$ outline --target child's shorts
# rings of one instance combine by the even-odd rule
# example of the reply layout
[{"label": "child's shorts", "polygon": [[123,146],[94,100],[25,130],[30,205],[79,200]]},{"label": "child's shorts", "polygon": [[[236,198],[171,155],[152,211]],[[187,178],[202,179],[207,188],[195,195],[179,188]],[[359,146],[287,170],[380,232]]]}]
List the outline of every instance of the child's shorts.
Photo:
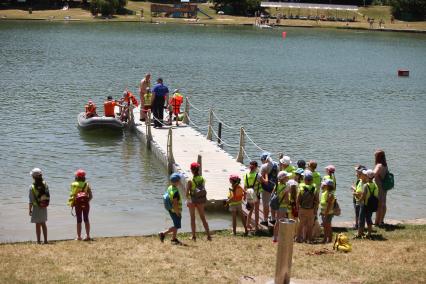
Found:
[{"label": "child's shorts", "polygon": [[231,212],[236,211],[241,211],[242,209],[242,204],[238,204],[236,205],[231,205],[230,204],[229,209]]},{"label": "child's shorts", "polygon": [[171,217],[173,222],[173,226],[177,229],[180,229],[181,227],[181,216],[179,216],[175,213],[171,211],[169,211],[169,213]]},{"label": "child's shorts", "polygon": [[323,224],[324,223],[331,223],[334,215],[333,214],[329,214],[327,215],[321,214]]}]

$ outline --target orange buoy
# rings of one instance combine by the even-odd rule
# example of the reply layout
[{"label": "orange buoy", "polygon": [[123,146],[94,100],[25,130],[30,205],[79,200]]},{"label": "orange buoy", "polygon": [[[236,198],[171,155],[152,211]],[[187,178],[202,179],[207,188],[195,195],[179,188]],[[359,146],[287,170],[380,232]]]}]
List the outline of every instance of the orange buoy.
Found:
[{"label": "orange buoy", "polygon": [[286,38],[286,32],[284,30],[282,33],[282,37],[283,39]]},{"label": "orange buoy", "polygon": [[399,69],[398,72],[398,76],[407,77],[409,76],[409,70],[403,69]]}]

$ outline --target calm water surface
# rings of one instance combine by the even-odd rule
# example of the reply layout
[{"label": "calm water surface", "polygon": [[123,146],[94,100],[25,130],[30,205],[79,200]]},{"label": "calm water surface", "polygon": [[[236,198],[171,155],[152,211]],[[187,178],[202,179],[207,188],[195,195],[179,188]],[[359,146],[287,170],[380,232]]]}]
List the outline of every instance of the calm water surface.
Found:
[{"label": "calm water surface", "polygon": [[[50,238],[72,238],[75,233],[74,220],[65,204],[74,171],[81,166],[86,169],[95,194],[91,212],[94,236],[132,235],[154,233],[169,225],[169,219],[162,206],[161,196],[167,184],[166,170],[131,132],[120,134],[79,132],[76,126],[76,117],[89,97],[100,106],[107,94],[118,97],[126,86],[135,93],[142,75],[149,71],[155,77],[162,76],[170,89],[180,88],[201,111],[212,107],[230,128],[224,128],[225,149],[233,155],[237,152],[239,126],[244,125],[251,137],[260,147],[273,153],[284,152],[294,159],[317,159],[321,173],[327,164],[335,164],[337,168],[338,197],[344,210],[339,220],[352,220],[353,213],[349,188],[354,179],[353,167],[357,162],[373,167],[373,151],[380,146],[386,151],[390,168],[396,175],[396,188],[389,195],[389,217],[399,219],[426,216],[426,189],[420,180],[426,171],[426,80],[426,36],[410,34],[287,28],[287,39],[280,38],[281,30],[258,30],[248,27],[213,27],[152,25],[132,23],[85,24],[0,22],[0,110],[4,118],[0,142],[0,166],[3,176],[0,186],[0,241],[34,240],[34,229],[27,216],[28,190],[31,179],[28,173],[35,165],[43,169],[52,194],[48,225]],[[211,228],[225,228],[229,226],[228,214],[209,215]],[[195,124],[206,126],[207,113],[193,109],[191,114]],[[247,155],[257,158],[261,150],[247,141]],[[411,72],[409,78],[397,78],[396,73],[398,68],[408,68]],[[184,212],[184,230],[189,230],[188,215]]]}]

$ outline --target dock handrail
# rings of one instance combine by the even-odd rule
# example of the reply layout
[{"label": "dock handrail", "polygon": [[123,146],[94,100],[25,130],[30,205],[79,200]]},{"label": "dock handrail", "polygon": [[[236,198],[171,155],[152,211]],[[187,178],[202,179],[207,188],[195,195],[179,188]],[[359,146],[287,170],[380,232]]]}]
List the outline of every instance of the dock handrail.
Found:
[{"label": "dock handrail", "polygon": [[[236,159],[238,162],[243,163],[245,157],[251,160],[251,159],[246,150],[245,141],[246,136],[248,140],[257,149],[262,152],[271,152],[264,149],[258,145],[244,127],[238,127],[229,125],[219,118],[215,111],[211,108],[207,109],[202,109],[195,106],[191,101],[189,97],[187,97],[185,102],[185,106],[184,119],[188,122],[185,124],[191,125],[200,130],[203,129],[207,129],[206,139],[212,141],[214,135],[218,140],[218,145],[222,147],[225,146],[234,148],[238,147],[238,153]],[[229,129],[240,129],[240,138],[239,145],[234,145],[227,142],[223,139],[221,134],[216,133],[213,127],[214,119],[223,126]],[[204,126],[197,125],[191,118],[189,114],[189,107],[199,112],[209,112],[209,116],[208,125]],[[271,153],[271,155],[279,155],[283,152],[278,152],[276,153]]]}]

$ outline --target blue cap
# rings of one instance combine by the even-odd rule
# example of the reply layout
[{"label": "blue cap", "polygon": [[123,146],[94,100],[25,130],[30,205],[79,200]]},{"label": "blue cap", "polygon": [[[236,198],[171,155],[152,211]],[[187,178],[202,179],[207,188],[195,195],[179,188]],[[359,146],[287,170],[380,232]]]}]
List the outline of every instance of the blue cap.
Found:
[{"label": "blue cap", "polygon": [[296,174],[303,175],[304,171],[305,170],[301,168],[297,168],[295,172]]},{"label": "blue cap", "polygon": [[170,181],[173,182],[177,182],[181,180],[181,175],[178,173],[174,173],[170,175]]},{"label": "blue cap", "polygon": [[261,155],[260,159],[263,161],[267,159],[270,155],[271,154],[267,152],[263,152]]}]

